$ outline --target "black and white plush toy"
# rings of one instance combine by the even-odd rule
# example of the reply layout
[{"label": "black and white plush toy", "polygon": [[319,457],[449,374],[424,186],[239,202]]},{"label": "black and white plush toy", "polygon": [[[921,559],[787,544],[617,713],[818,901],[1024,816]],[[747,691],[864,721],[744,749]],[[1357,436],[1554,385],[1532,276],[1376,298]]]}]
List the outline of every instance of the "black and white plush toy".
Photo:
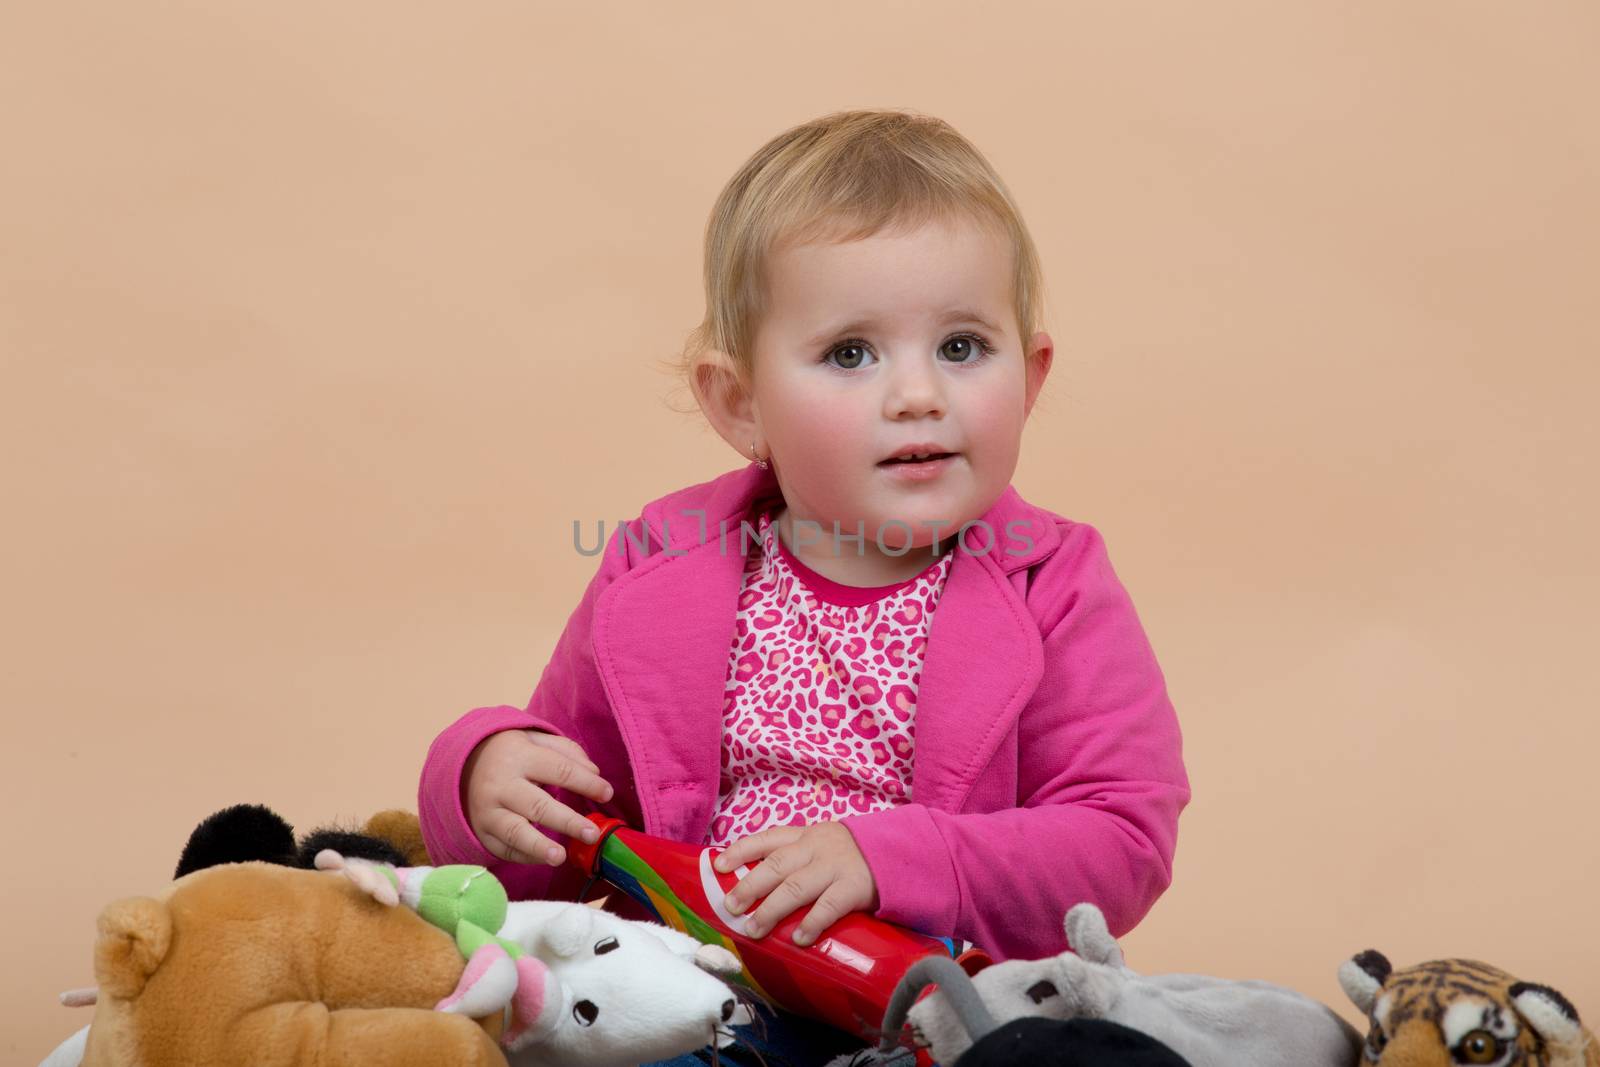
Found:
[{"label": "black and white plush toy", "polygon": [[[971,1042],[956,1060],[938,1060],[947,1067],[1162,1067],[1192,1067],[1162,1042],[1118,1023],[1100,1019],[1054,1019],[1028,1015],[997,1025],[968,975],[952,959],[932,956],[913,965],[899,984],[886,1013],[884,1028],[886,1036],[900,1034],[908,1011],[926,986],[937,983],[944,1000]],[[893,1048],[888,1039],[882,1048],[868,1056],[842,1057],[834,1062],[842,1067],[909,1067],[914,1057],[909,1050]]]},{"label": "black and white plush toy", "polygon": [[[972,985],[987,1011],[1001,1023],[1033,1015],[1059,1020],[1097,1019],[1117,1023],[1155,1039],[1196,1067],[1352,1067],[1359,1054],[1361,1040],[1354,1028],[1323,1004],[1277,984],[1186,974],[1144,976],[1129,969],[1098,908],[1085,902],[1070,909],[1064,921],[1071,952],[1040,960],[1008,960],[989,966],[973,977]],[[913,1030],[940,1064],[957,1063],[973,1042],[942,985],[940,990],[910,1006],[906,1013]],[[886,1017],[885,1033],[898,1033],[899,1023]]]}]

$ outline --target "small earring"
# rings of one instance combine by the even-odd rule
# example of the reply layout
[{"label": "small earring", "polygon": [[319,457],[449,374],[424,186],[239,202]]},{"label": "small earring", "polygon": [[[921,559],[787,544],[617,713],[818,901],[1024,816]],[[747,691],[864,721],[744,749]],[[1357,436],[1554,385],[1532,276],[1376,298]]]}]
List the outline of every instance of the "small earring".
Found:
[{"label": "small earring", "polygon": [[757,462],[760,469],[765,470],[769,469],[769,462],[765,459],[760,458],[757,454],[757,447],[755,442],[751,442],[751,448],[752,456]]}]

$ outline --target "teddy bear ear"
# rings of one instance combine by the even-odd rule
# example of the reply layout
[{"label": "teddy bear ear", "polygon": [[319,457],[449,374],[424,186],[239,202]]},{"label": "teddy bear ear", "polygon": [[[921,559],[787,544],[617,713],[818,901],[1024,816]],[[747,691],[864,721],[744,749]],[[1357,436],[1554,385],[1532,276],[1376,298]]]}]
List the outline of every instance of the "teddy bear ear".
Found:
[{"label": "teddy bear ear", "polygon": [[404,857],[403,866],[428,866],[435,865],[428,852],[421,831],[419,817],[416,813],[401,809],[389,809],[375,814],[363,825],[362,832],[369,836],[384,840],[401,852]]},{"label": "teddy bear ear", "polygon": [[142,990],[147,980],[159,967],[170,947],[172,932],[171,916],[164,904],[149,897],[133,897],[114,902],[102,911],[97,921],[98,934],[95,946],[94,967],[98,987],[102,992],[125,999],[136,997]]},{"label": "teddy bear ear", "polygon": [[278,814],[267,806],[252,804],[237,804],[214,813],[202,821],[192,832],[182,851],[173,876],[175,880],[195,871],[213,866],[250,861],[263,861],[283,865],[295,866],[296,846],[292,827]]},{"label": "teddy bear ear", "polygon": [[1075,905],[1065,914],[1064,925],[1068,945],[1077,956],[1088,962],[1102,964],[1120,969],[1125,967],[1124,957],[1117,942],[1111,935],[1102,911],[1094,903],[1082,902]]},{"label": "teddy bear ear", "polygon": [[1547,1043],[1558,1048],[1567,1047],[1581,1048],[1584,1036],[1577,1010],[1563,995],[1550,987],[1533,983],[1518,982],[1510,986],[1508,991],[1516,1010]]},{"label": "teddy bear ear", "polygon": [[1338,979],[1342,989],[1354,1004],[1365,1014],[1370,1014],[1383,984],[1392,975],[1392,966],[1385,956],[1376,950],[1369,949],[1345,961],[1339,968]]}]

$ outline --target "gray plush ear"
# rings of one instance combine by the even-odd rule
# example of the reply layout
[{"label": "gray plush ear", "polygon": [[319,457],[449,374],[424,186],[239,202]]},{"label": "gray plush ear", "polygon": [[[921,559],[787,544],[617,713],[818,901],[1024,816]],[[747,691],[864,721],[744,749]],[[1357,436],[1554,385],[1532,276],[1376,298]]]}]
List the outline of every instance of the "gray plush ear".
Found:
[{"label": "gray plush ear", "polygon": [[1087,901],[1073,906],[1066,914],[1064,924],[1068,944],[1079,957],[1089,962],[1102,964],[1120,969],[1125,967],[1124,957],[1115,939],[1111,936],[1103,914],[1097,906]]},{"label": "gray plush ear", "polygon": [[1363,1014],[1370,1014],[1383,984],[1392,973],[1392,965],[1379,951],[1369,949],[1345,961],[1339,968],[1338,979],[1342,989]]},{"label": "gray plush ear", "polygon": [[931,955],[915,961],[900,980],[892,994],[883,1022],[880,1050],[887,1052],[895,1047],[911,1007],[924,988],[935,983],[974,1042],[995,1028],[995,1021],[980,997],[971,979],[954,960],[943,956]]},{"label": "gray plush ear", "polygon": [[[1096,964],[1081,957],[1068,953],[1038,961],[1044,970],[1041,976],[1048,978],[1063,998],[1058,1004],[1052,1000],[1039,1001],[1041,1014],[1054,1018],[1106,1018],[1120,995],[1122,984],[1137,980],[1137,976],[1123,968]],[[1035,996],[1034,989],[1026,991],[1031,1000]]]},{"label": "gray plush ear", "polygon": [[1547,986],[1517,981],[1509,990],[1515,1009],[1547,1043],[1559,1049],[1581,1050],[1585,1038],[1576,1009],[1562,994]]}]

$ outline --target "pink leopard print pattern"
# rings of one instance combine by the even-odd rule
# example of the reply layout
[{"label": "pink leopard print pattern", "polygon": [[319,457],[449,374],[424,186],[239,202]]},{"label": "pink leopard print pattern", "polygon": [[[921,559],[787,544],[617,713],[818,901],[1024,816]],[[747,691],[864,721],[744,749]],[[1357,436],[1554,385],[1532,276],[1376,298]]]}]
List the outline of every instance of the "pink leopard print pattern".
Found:
[{"label": "pink leopard print pattern", "polygon": [[742,582],[723,704],[724,725],[718,802],[704,843],[718,848],[770,826],[806,825],[887,808],[910,801],[916,698],[926,636],[953,558],[947,553],[914,578],[890,587],[855,589],[831,583],[794,558],[764,511],[759,518],[760,551],[749,551]]}]

